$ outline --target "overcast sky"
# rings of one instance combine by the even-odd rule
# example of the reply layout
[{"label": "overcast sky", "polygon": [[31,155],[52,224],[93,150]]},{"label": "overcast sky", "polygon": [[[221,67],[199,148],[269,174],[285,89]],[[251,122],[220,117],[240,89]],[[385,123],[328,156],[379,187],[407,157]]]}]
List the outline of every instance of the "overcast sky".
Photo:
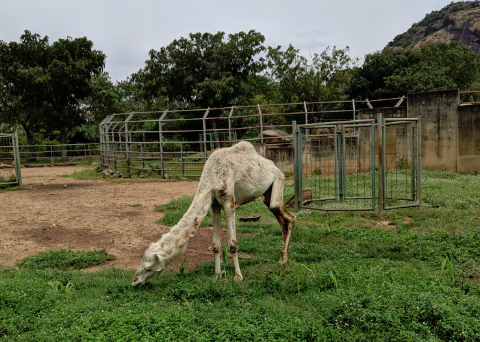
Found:
[{"label": "overcast sky", "polygon": [[149,51],[167,45],[179,37],[187,37],[190,32],[207,32],[214,33],[221,31],[232,33],[254,29],[266,36],[265,46],[287,46],[291,44],[308,57],[309,52],[322,52],[327,46],[350,47],[350,55],[362,58],[365,54],[380,50],[398,34],[405,32],[412,24],[423,19],[426,14],[434,10],[439,10],[451,2],[451,0],[296,0],[183,0],[131,0],[0,0],[0,39],[6,42],[17,41],[25,30],[49,37],[50,44],[57,40],[68,36],[75,38],[87,36],[94,44],[94,48],[106,53],[106,69],[110,74],[112,81],[123,80],[143,67]]}]

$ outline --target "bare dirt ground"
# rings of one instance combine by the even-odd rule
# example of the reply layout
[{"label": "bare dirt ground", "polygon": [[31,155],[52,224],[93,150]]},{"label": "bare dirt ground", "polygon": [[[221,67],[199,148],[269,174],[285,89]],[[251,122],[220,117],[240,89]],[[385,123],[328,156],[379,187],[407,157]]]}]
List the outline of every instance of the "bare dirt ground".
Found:
[{"label": "bare dirt ground", "polygon": [[[117,259],[102,266],[91,268],[93,270],[111,267],[134,269],[138,268],[144,252],[150,242],[158,240],[170,228],[154,222],[163,215],[155,210],[154,206],[166,203],[172,199],[186,195],[191,196],[195,194],[198,183],[160,180],[114,182],[106,180],[77,180],[60,176],[84,169],[78,166],[63,167],[22,168],[23,183],[29,190],[0,192],[0,267],[12,268],[25,257],[44,251],[60,249],[86,250],[105,249]],[[171,266],[178,269],[178,264],[187,258],[184,264],[186,269],[191,269],[197,262],[213,259],[212,245],[212,228],[199,228],[189,244],[186,253]],[[222,243],[226,243],[226,230],[222,228]]]}]

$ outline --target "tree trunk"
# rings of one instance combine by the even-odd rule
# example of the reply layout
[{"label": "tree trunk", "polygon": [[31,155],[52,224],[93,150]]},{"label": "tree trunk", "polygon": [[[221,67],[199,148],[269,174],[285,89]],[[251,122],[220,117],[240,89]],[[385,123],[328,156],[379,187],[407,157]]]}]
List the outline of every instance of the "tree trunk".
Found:
[{"label": "tree trunk", "polygon": [[28,145],[30,145],[29,147],[30,155],[27,159],[27,162],[34,162],[37,160],[35,146],[33,146],[34,144],[34,142],[32,134],[28,128],[29,127],[25,124],[20,123],[23,128],[25,132],[25,134],[27,138]]},{"label": "tree trunk", "polygon": [[61,162],[68,162],[67,148],[66,144],[67,140],[67,134],[65,130],[62,130],[61,133],[61,151],[62,153]]}]

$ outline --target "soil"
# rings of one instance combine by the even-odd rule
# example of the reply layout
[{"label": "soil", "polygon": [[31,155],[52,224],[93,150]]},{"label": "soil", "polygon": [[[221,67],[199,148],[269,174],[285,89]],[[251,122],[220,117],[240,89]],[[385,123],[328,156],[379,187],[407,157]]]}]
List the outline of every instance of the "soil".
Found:
[{"label": "soil", "polygon": [[[143,253],[151,242],[156,241],[171,228],[154,222],[163,215],[155,210],[154,206],[166,203],[172,199],[195,194],[199,182],[163,180],[77,180],[60,176],[80,171],[86,167],[76,166],[62,167],[22,168],[22,182],[29,190],[0,192],[0,268],[12,268],[26,257],[46,251],[59,249],[90,250],[106,249],[109,254],[116,256],[116,260],[108,262],[104,265],[90,268],[91,271],[111,267],[134,269],[139,268]],[[193,268],[200,261],[213,260],[212,243],[212,227],[200,228],[190,242],[185,254],[170,266],[176,270],[181,262],[187,270]],[[226,229],[222,229],[222,244],[226,244],[227,238]]]}]

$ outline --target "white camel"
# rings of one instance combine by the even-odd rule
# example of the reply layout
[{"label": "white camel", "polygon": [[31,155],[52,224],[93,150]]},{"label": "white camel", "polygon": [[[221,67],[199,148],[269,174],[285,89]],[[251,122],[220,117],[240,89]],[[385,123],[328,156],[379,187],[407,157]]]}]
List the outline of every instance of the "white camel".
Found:
[{"label": "white camel", "polygon": [[161,274],[166,266],[185,251],[188,243],[195,233],[210,208],[213,222],[213,247],[215,263],[215,275],[221,272],[220,261],[221,241],[220,237],[221,229],[221,209],[223,206],[228,232],[228,245],[233,258],[236,280],[242,280],[243,278],[239,265],[237,251],[238,250],[235,227],[235,209],[263,195],[265,203],[281,225],[283,231],[284,247],[281,251],[280,264],[286,263],[291,232],[295,222],[295,216],[286,210],[283,203],[284,174],[275,166],[273,162],[259,155],[255,150],[252,144],[243,141],[233,146],[213,152],[205,164],[193,202],[178,224],[174,226],[156,242],[152,242],[144,254],[140,267],[135,274],[132,285],[144,284],[146,280],[153,276]]}]

